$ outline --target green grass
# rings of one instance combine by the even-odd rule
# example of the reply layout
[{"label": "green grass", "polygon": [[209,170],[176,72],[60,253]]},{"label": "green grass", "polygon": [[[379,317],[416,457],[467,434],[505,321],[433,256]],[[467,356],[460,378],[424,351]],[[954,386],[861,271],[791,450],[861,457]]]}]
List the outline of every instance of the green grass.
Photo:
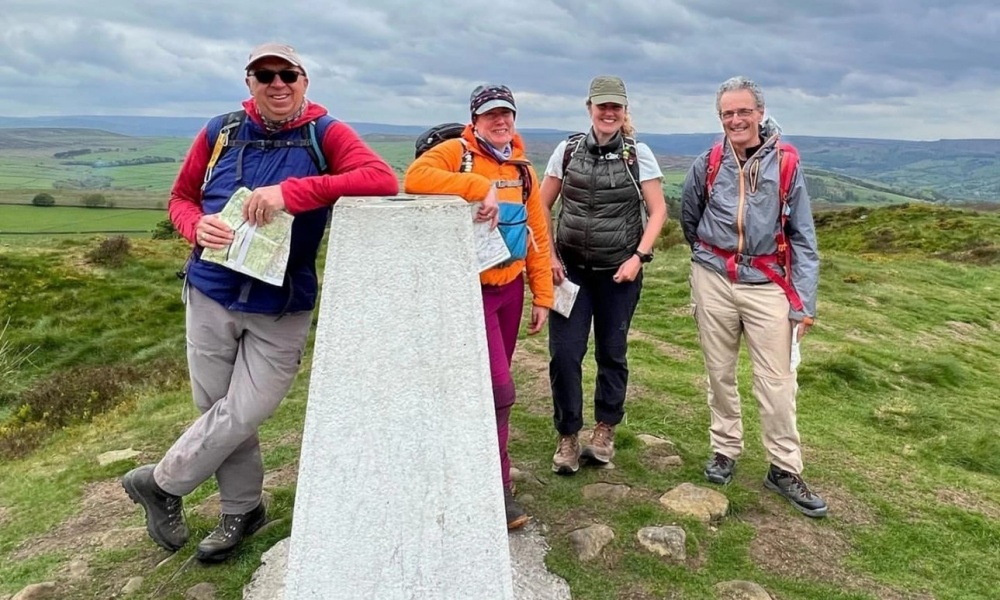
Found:
[{"label": "green grass", "polygon": [[[660,250],[648,268],[630,347],[630,386],[627,420],[619,429],[615,470],[585,469],[573,478],[556,477],[548,468],[554,445],[544,335],[522,339],[515,359],[519,401],[514,411],[511,450],[514,465],[538,478],[518,485],[528,512],[548,526],[548,567],[569,581],[576,600],[711,598],[713,584],[732,579],[754,580],[780,598],[849,600],[922,597],[969,599],[993,597],[1000,564],[1000,406],[995,402],[1000,323],[1000,268],[963,260],[964,228],[939,225],[962,220],[995,245],[1000,216],[911,208],[839,213],[821,223],[822,272],[818,322],[804,342],[800,372],[799,425],[805,447],[806,477],[832,504],[829,519],[810,522],[760,486],[766,464],[746,357],[738,365],[747,443],[733,484],[721,490],[731,502],[730,514],[713,528],[669,513],[655,499],[683,481],[703,485],[700,468],[708,452],[703,365],[689,308],[687,249]],[[260,554],[290,531],[295,486],[278,485],[270,515],[286,521],[247,544],[230,562],[213,569],[191,567],[167,581],[194,550],[190,543],[167,568],[152,570],[165,555],[145,538],[127,547],[75,547],[73,539],[98,539],[106,529],[142,526],[141,512],[122,497],[115,480],[132,466],[158,458],[196,415],[181,370],[164,385],[132,385],[117,408],[52,433],[41,448],[26,458],[0,461],[0,595],[15,593],[28,583],[57,578],[73,556],[86,554],[92,575],[64,590],[64,599],[112,597],[131,575],[147,576],[139,597],[182,598],[184,590],[202,580],[216,584],[219,598],[236,599],[258,563]],[[14,350],[38,348],[27,366],[5,385],[16,393],[0,399],[0,427],[11,415],[3,410],[24,391],[70,368],[103,365],[145,368],[165,360],[183,364],[184,328],[176,271],[189,251],[185,243],[135,239],[131,258],[119,269],[94,269],[83,258],[102,238],[94,236],[59,240],[14,238],[0,240],[0,320],[12,319],[4,338]],[[296,465],[309,375],[309,358],[291,393],[260,433],[269,471]],[[634,536],[641,527],[673,523],[686,528],[689,561],[677,565],[651,556],[639,547]],[[576,558],[566,537],[574,529],[597,522],[612,526],[617,536],[596,561],[584,564]],[[640,432],[672,439],[685,465],[667,470],[651,467]],[[622,501],[584,502],[580,487],[599,481],[629,484],[633,492]],[[136,459],[99,467],[93,457],[101,452],[130,447],[143,453]],[[897,244],[880,253],[863,246],[872,231],[888,226]],[[585,397],[591,397],[595,375],[591,355],[585,361]],[[190,507],[217,490],[210,480],[189,497]],[[197,540],[213,523],[195,516],[190,521]],[[28,552],[41,539],[43,552]],[[920,231],[929,242],[913,243]]]},{"label": "green grass", "polygon": [[45,207],[0,204],[0,234],[6,235],[19,234],[40,234],[82,233],[112,231],[151,232],[157,223],[168,217],[165,212],[157,210],[66,207],[61,206]]}]

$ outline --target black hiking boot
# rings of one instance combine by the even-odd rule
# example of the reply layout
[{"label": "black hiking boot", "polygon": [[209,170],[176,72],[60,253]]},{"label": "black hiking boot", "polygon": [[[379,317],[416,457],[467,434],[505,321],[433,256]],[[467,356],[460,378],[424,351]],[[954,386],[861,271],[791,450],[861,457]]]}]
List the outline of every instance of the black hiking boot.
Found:
[{"label": "black hiking boot", "polygon": [[826,516],[828,508],[824,500],[819,496],[811,491],[800,475],[788,472],[771,465],[764,482],[765,487],[777,493],[787,499],[797,510],[810,517],[821,518]]},{"label": "black hiking boot", "polygon": [[732,479],[736,461],[720,453],[716,452],[705,465],[704,474],[705,478],[710,482],[722,485],[728,484]]},{"label": "black hiking boot", "polygon": [[215,529],[197,545],[196,559],[203,562],[221,562],[230,556],[242,540],[254,533],[266,523],[266,513],[264,505],[261,503],[250,512],[241,514],[221,514],[219,523]]},{"label": "black hiking boot", "polygon": [[507,526],[508,530],[518,529],[524,526],[530,519],[524,510],[514,498],[513,489],[504,489],[504,498]]},{"label": "black hiking boot", "polygon": [[155,482],[153,476],[155,465],[144,465],[127,473],[120,482],[132,501],[142,506],[145,512],[147,524],[147,531],[152,540],[160,546],[172,552],[178,550],[187,542],[189,535],[188,529],[184,521],[181,497],[170,494],[162,490]]}]

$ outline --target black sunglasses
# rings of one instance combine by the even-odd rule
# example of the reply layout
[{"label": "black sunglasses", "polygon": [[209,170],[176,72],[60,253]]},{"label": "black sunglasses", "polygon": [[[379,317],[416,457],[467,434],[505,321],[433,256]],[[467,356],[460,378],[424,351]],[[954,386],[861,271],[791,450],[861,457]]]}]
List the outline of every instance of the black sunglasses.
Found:
[{"label": "black sunglasses", "polygon": [[285,69],[278,71],[263,69],[252,71],[251,75],[261,84],[268,85],[274,82],[276,76],[280,78],[283,83],[288,84],[294,84],[303,73],[289,69]]}]

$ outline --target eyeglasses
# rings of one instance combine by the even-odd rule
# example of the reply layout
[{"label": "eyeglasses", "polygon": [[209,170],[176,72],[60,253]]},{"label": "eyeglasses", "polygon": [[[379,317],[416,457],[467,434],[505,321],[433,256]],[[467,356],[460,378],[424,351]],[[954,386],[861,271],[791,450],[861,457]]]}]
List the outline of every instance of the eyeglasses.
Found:
[{"label": "eyeglasses", "polygon": [[729,120],[737,116],[741,118],[747,118],[754,114],[754,112],[758,109],[742,108],[741,109],[725,111],[719,113],[719,117],[724,121]]},{"label": "eyeglasses", "polygon": [[294,84],[303,73],[289,69],[285,69],[278,71],[263,69],[259,69],[250,74],[260,83],[266,85],[272,84],[277,76],[282,82],[289,85]]}]

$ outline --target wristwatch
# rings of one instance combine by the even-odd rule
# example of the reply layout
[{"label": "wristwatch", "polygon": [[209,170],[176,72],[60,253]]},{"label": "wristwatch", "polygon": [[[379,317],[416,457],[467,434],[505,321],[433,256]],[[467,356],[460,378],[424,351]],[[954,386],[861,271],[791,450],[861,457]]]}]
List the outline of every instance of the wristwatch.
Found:
[{"label": "wristwatch", "polygon": [[654,256],[652,252],[648,253],[643,253],[637,250],[636,250],[634,254],[639,257],[641,263],[647,263],[651,262]]}]

